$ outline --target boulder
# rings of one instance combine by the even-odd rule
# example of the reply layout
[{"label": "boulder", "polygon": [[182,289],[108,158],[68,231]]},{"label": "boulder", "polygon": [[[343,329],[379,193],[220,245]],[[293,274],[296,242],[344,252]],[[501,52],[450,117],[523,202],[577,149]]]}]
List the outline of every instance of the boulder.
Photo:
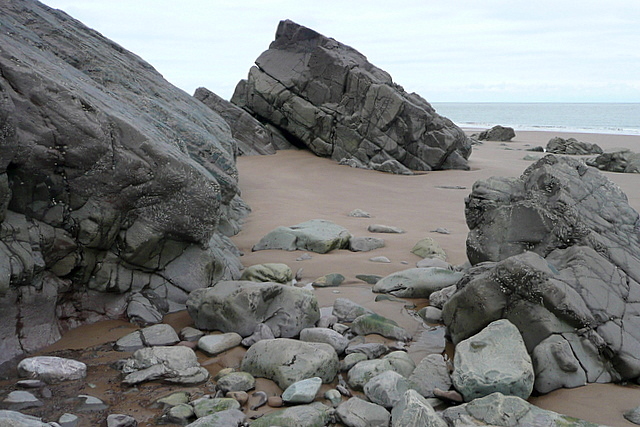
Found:
[{"label": "boulder", "polygon": [[434,292],[455,284],[463,277],[464,273],[436,267],[430,267],[428,268],[413,268],[393,273],[378,281],[373,287],[373,292],[388,293],[398,297],[413,298],[428,298]]},{"label": "boulder", "polygon": [[299,405],[275,411],[267,414],[250,423],[252,427],[289,426],[323,427],[329,423],[333,409],[319,402],[314,402],[307,405]]},{"label": "boulder", "polygon": [[332,314],[336,316],[340,322],[351,322],[361,315],[366,314],[374,314],[373,311],[354,302],[346,298],[336,298],[333,305]]},{"label": "boulder", "polygon": [[513,128],[508,127],[504,127],[500,125],[496,125],[490,129],[482,132],[478,135],[478,140],[483,141],[483,140],[494,141],[509,141],[516,136]]},{"label": "boulder", "polygon": [[246,416],[240,409],[227,409],[207,415],[187,425],[187,427],[201,427],[224,426],[234,427],[239,426],[245,421]]},{"label": "boulder", "polygon": [[283,402],[296,404],[301,403],[311,403],[315,398],[322,384],[322,379],[318,377],[314,377],[296,382],[285,389],[282,395]]},{"label": "boulder", "polygon": [[122,414],[111,414],[107,416],[107,427],[137,427],[139,422],[133,417],[128,415]]},{"label": "boulder", "polygon": [[44,406],[43,402],[30,392],[21,390],[17,390],[15,391],[11,391],[2,402],[3,406],[8,409],[18,411],[31,408],[40,407]]},{"label": "boulder", "polygon": [[385,246],[385,242],[384,239],[373,237],[352,237],[349,242],[349,250],[355,252],[366,252],[374,250]]},{"label": "boulder", "polygon": [[38,379],[50,384],[66,381],[82,379],[86,377],[87,365],[78,361],[52,356],[37,356],[24,359],[17,366],[19,377],[25,377],[34,379]]},{"label": "boulder", "polygon": [[388,370],[373,377],[364,385],[363,390],[368,399],[372,402],[380,405],[388,409],[393,408],[400,400],[409,387],[407,380],[400,374],[392,370]]},{"label": "boulder", "polygon": [[140,349],[134,352],[131,358],[125,360],[121,368],[122,372],[126,375],[123,382],[130,385],[153,380],[161,379],[167,382],[183,384],[198,384],[207,380],[209,376],[208,371],[201,367],[193,350],[184,346],[175,346],[171,347],[159,346]]},{"label": "boulder", "polygon": [[23,414],[19,412],[11,410],[0,410],[0,425],[11,427],[15,426],[18,427],[51,427],[51,423],[42,422],[41,418],[29,415]]},{"label": "boulder", "polygon": [[384,337],[397,340],[404,341],[410,340],[411,336],[405,329],[397,325],[395,321],[376,314],[365,314],[356,318],[352,323],[351,328],[353,332],[359,335],[378,334]]},{"label": "boulder", "polygon": [[240,404],[235,399],[229,398],[211,398],[209,395],[190,402],[194,409],[194,412],[197,418],[202,418],[215,413],[223,411],[235,409],[236,410],[240,410]]},{"label": "boulder", "polygon": [[345,425],[349,427],[388,427],[390,422],[391,416],[389,412],[383,407],[374,403],[368,402],[358,397],[353,397],[338,406],[336,410],[336,414],[339,420]]},{"label": "boulder", "polygon": [[243,281],[262,282],[270,282],[286,284],[290,283],[293,279],[293,273],[290,267],[285,264],[277,263],[267,263],[250,266],[246,268],[239,279]]},{"label": "boulder", "polygon": [[367,227],[367,231],[374,233],[400,234],[406,233],[405,232],[405,231],[399,227],[386,225],[382,224],[372,224]]},{"label": "boulder", "polygon": [[240,335],[234,332],[228,332],[230,333],[205,335],[198,340],[197,348],[212,356],[214,356],[237,346],[241,344],[242,338]]},{"label": "boulder", "polygon": [[405,352],[398,351],[389,354],[381,359],[364,360],[355,364],[348,372],[348,383],[350,387],[356,390],[362,390],[369,380],[375,376],[386,371],[394,371],[406,378],[410,376],[416,366],[410,358]]},{"label": "boulder", "polygon": [[312,377],[320,377],[324,383],[332,382],[338,371],[338,357],[333,347],[324,343],[317,343],[305,342],[284,338],[260,341],[251,346],[244,355],[241,366],[242,371],[248,372],[257,377],[262,377],[270,379],[277,383],[284,390],[295,382]]},{"label": "boulder", "polygon": [[231,102],[251,112],[262,121],[272,124],[319,156],[330,157],[335,160],[348,159],[367,167],[389,168],[395,171],[404,166],[403,170],[468,169],[467,160],[471,151],[471,143],[462,130],[447,119],[438,115],[428,102],[416,94],[407,94],[387,73],[368,62],[366,58],[354,49],[291,21],[280,21],[274,42],[256,61],[256,67],[251,68],[247,79],[237,85]]},{"label": "boulder", "polygon": [[299,250],[306,250],[322,254],[329,252],[335,249],[347,249],[351,236],[345,228],[329,221],[318,219],[314,219],[289,227],[279,227],[270,232],[259,241],[252,249],[254,251],[270,249],[278,249],[290,251]]},{"label": "boulder", "polygon": [[586,161],[588,165],[598,168],[600,170],[611,172],[628,173],[640,173],[640,154],[627,149],[623,149],[621,150],[608,152],[601,154],[594,159]]},{"label": "boulder", "polygon": [[234,392],[241,391],[245,392],[254,388],[255,386],[255,378],[250,373],[246,372],[232,372],[228,374],[223,376],[217,380],[216,384],[218,389],[219,389],[226,393],[229,392]]},{"label": "boulder", "polygon": [[565,139],[560,137],[554,137],[548,141],[545,151],[554,154],[579,155],[602,154],[603,152],[602,148],[595,144],[579,141],[574,138]]},{"label": "boulder", "polygon": [[440,417],[426,399],[415,391],[410,389],[405,392],[391,411],[392,419],[392,427],[416,426],[427,427],[446,427],[447,423]]},{"label": "boulder", "polygon": [[417,242],[411,250],[411,252],[418,256],[422,258],[435,258],[440,259],[444,261],[447,257],[446,253],[435,239],[428,237],[426,237]]},{"label": "boulder", "polygon": [[422,359],[408,378],[410,388],[416,391],[422,396],[426,398],[435,397],[434,392],[435,388],[445,391],[449,390],[453,384],[449,372],[449,367],[442,354],[430,354]]},{"label": "boulder", "polygon": [[302,329],[314,326],[320,317],[319,307],[315,295],[310,291],[300,288],[274,283],[260,283],[241,281],[223,281],[210,288],[196,290],[191,293],[187,302],[187,309],[197,328],[208,330],[219,330],[223,332],[235,332],[243,337],[247,337],[253,334],[258,324],[263,323],[268,326],[276,337],[296,337]]},{"label": "boulder", "polygon": [[244,346],[249,347],[255,343],[262,340],[273,339],[275,338],[274,334],[270,327],[263,323],[260,323],[255,326],[253,334],[243,339],[241,343]]},{"label": "boulder", "polygon": [[316,327],[318,328],[309,328],[303,329],[300,333],[300,340],[308,342],[322,342],[331,345],[335,350],[338,355],[342,354],[349,344],[349,340],[344,336],[333,329]]},{"label": "boulder", "polygon": [[331,273],[326,275],[325,275],[318,278],[313,281],[312,284],[313,287],[336,287],[343,283],[345,279],[343,275],[339,273]]}]

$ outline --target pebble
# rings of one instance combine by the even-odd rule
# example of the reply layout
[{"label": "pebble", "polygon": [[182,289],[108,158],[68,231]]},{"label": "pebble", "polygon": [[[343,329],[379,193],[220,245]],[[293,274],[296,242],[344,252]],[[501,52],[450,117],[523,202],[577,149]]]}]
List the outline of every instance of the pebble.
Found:
[{"label": "pebble", "polygon": [[383,256],[376,256],[378,257],[373,257],[368,260],[372,262],[385,263],[391,263],[391,262],[387,257]]},{"label": "pebble", "polygon": [[301,261],[313,259],[312,258],[311,254],[305,253],[304,254],[297,258],[296,257],[296,261]]},{"label": "pebble", "polygon": [[238,401],[238,403],[242,406],[248,401],[249,397],[248,393],[244,391],[230,391],[228,392],[227,392],[225,397],[232,398]]},{"label": "pebble", "polygon": [[43,406],[43,403],[35,396],[31,393],[26,391],[11,391],[8,395],[4,401],[4,403],[9,409],[18,411],[24,409]]}]

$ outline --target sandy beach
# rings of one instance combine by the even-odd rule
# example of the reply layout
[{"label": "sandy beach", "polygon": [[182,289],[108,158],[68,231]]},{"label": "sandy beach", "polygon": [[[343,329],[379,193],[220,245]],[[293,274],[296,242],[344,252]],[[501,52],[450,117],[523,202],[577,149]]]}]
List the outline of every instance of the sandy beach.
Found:
[{"label": "sandy beach", "polygon": [[[244,266],[268,262],[286,263],[295,272],[302,268],[300,283],[304,285],[327,273],[341,273],[347,278],[339,288],[315,289],[321,307],[330,307],[336,297],[346,297],[396,321],[411,332],[424,330],[424,326],[401,301],[376,301],[369,285],[355,278],[357,274],[385,275],[414,266],[421,259],[409,251],[416,242],[425,237],[435,238],[448,254],[448,261],[455,265],[466,263],[465,242],[467,231],[464,214],[464,201],[475,181],[493,176],[519,176],[532,161],[522,159],[527,155],[541,157],[544,153],[526,152],[528,148],[545,145],[552,136],[574,137],[579,140],[598,144],[605,150],[617,147],[627,147],[636,151],[640,150],[640,136],[517,132],[516,138],[509,143],[489,142],[474,147],[469,171],[443,171],[423,173],[412,176],[400,176],[342,166],[331,160],[317,157],[307,151],[282,151],[270,156],[239,157],[238,164],[242,197],[253,208],[241,232],[232,239],[243,253],[241,260]],[[111,406],[110,413],[128,413],[141,421],[140,425],[152,425],[162,411],[151,404],[169,392],[173,387],[151,383],[128,389],[120,384],[118,372],[108,365],[127,354],[111,352],[110,344],[136,327],[123,321],[109,321],[83,327],[67,333],[62,340],[40,353],[82,358],[89,366],[89,377],[76,392],[91,394],[101,398]],[[312,253],[310,260],[296,261],[303,253],[271,250],[252,252],[251,247],[265,234],[280,225],[292,225],[315,218],[330,220],[345,227],[355,236],[368,236],[367,227],[371,224],[391,225],[404,229],[407,233],[376,235],[385,239],[386,246],[371,252],[334,251],[323,255]],[[622,413],[640,404],[640,385],[588,385],[574,390],[558,390],[544,396],[531,398],[531,402],[541,407],[597,423],[613,426],[633,426],[623,418]],[[605,173],[628,194],[631,206],[640,211],[640,175]],[[200,361],[214,375],[220,368],[238,364],[245,350],[238,348],[215,358],[201,357]],[[168,315],[166,320],[178,330],[192,322],[185,312]],[[417,363],[426,353],[424,347],[412,346],[408,352]],[[356,208],[369,212],[372,218],[354,218],[346,215]],[[261,380],[259,386],[277,393],[277,387],[269,381]],[[375,263],[368,259],[374,256],[386,256],[391,263]],[[189,387],[195,395],[209,393],[202,388]],[[451,234],[435,233],[436,228],[446,228]],[[0,382],[0,388],[7,387],[14,379]],[[412,301],[419,307],[425,305],[427,300]]]}]

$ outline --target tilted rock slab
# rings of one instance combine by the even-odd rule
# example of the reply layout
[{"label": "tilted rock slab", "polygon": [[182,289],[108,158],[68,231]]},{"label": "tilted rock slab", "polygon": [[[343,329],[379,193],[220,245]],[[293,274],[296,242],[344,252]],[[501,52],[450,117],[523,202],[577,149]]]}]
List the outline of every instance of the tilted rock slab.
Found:
[{"label": "tilted rock slab", "polygon": [[466,215],[470,231],[467,242],[467,255],[474,265],[457,284],[457,291],[444,306],[443,318],[454,343],[472,336],[494,320],[505,318],[517,326],[533,359],[536,376],[536,390],[546,392],[561,386],[575,386],[587,382],[603,382],[637,379],[640,375],[640,226],[639,214],[630,207],[623,192],[598,171],[577,160],[548,155],[528,168],[520,178],[495,178],[477,182],[466,203]]},{"label": "tilted rock slab", "polygon": [[256,66],[251,68],[247,80],[242,80],[237,86],[230,102],[250,111],[261,121],[271,124],[318,155],[338,160],[354,159],[365,165],[379,164],[393,159],[412,170],[468,169],[467,160],[471,152],[471,144],[464,132],[449,120],[437,114],[431,105],[417,94],[405,92],[402,87],[394,83],[390,75],[367,61],[366,57],[350,47],[291,21],[280,21],[274,42],[256,61]]}]

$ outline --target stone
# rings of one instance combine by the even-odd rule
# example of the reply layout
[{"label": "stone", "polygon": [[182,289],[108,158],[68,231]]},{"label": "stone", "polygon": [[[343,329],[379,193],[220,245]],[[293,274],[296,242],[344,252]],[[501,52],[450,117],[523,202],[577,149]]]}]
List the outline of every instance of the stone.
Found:
[{"label": "stone", "polygon": [[320,319],[318,321],[316,325],[319,328],[332,328],[334,324],[338,322],[338,317],[332,314],[330,315],[322,315]]},{"label": "stone", "polygon": [[373,311],[354,302],[348,299],[344,298],[336,298],[334,302],[333,307],[332,314],[336,316],[340,322],[351,322],[361,315],[366,314],[373,314]]},{"label": "stone", "polygon": [[603,149],[596,144],[594,144],[579,141],[574,138],[565,139],[560,137],[554,137],[549,140],[545,149],[546,153],[572,155],[578,155],[603,154]]},{"label": "stone", "polygon": [[224,397],[236,399],[235,400],[239,403],[241,407],[248,402],[249,398],[248,392],[244,391],[227,391]]},{"label": "stone", "polygon": [[198,340],[198,348],[208,354],[214,356],[233,348],[241,344],[242,338],[240,335],[234,332],[228,332],[230,333],[205,335]]},{"label": "stone", "polygon": [[29,415],[23,414],[19,412],[11,410],[0,410],[0,425],[10,427],[16,426],[17,427],[51,427],[51,424],[49,423],[42,422],[41,418]]},{"label": "stone", "polygon": [[504,127],[500,125],[496,125],[490,129],[482,132],[478,135],[478,140],[483,141],[511,141],[516,135],[513,128],[508,127]]},{"label": "stone", "polygon": [[446,402],[450,402],[454,404],[463,403],[464,399],[460,393],[455,390],[442,390],[438,388],[434,388],[433,391],[434,397],[438,398]]},{"label": "stone", "polygon": [[355,209],[348,213],[349,218],[350,217],[363,218],[371,218],[371,214],[363,210],[359,209]]},{"label": "stone", "polygon": [[416,263],[416,268],[428,268],[435,267],[439,268],[452,270],[454,268],[449,263],[441,259],[437,258],[424,258]]},{"label": "stone", "polygon": [[262,377],[270,379],[277,383],[284,390],[295,382],[315,376],[320,377],[324,383],[332,382],[338,371],[338,357],[333,347],[328,344],[305,342],[284,338],[260,341],[251,346],[244,355],[241,365],[241,369],[257,377]]},{"label": "stone", "polygon": [[302,403],[311,403],[315,398],[322,384],[322,379],[318,377],[314,377],[296,382],[287,387],[282,394],[282,398],[285,403],[291,403],[295,404]]},{"label": "stone", "polygon": [[235,399],[229,398],[211,398],[209,395],[196,400],[190,403],[194,407],[194,412],[197,418],[202,418],[215,413],[232,409],[240,410],[240,404]]},{"label": "stone", "polygon": [[284,404],[282,397],[278,396],[269,396],[267,400],[267,405],[270,407],[275,408],[282,407]]},{"label": "stone", "polygon": [[320,277],[316,279],[312,283],[312,287],[336,287],[344,282],[345,278],[342,274],[338,273],[332,273]]},{"label": "stone", "polygon": [[24,359],[17,365],[18,375],[21,377],[26,377],[34,379],[38,379],[50,384],[66,381],[78,380],[86,377],[87,366],[83,363],[78,361],[52,356],[37,356]]},{"label": "stone", "polygon": [[429,305],[441,309],[443,308],[445,303],[454,295],[457,290],[457,286],[454,284],[441,289],[437,291],[431,293],[429,297]]},{"label": "stone", "polygon": [[447,427],[447,423],[439,416],[428,401],[416,391],[411,389],[406,391],[395,405],[391,411],[392,422],[391,427],[417,426],[430,427]]},{"label": "stone", "polygon": [[373,359],[378,358],[385,354],[389,353],[389,348],[385,345],[381,343],[350,343],[345,350],[346,355],[356,354],[360,354],[364,355],[366,359]]},{"label": "stone", "polygon": [[299,405],[271,412],[257,419],[251,423],[252,427],[289,426],[297,426],[322,427],[328,424],[331,418],[332,408],[329,407],[319,402],[315,402],[305,405]]},{"label": "stone", "polygon": [[368,402],[358,397],[353,397],[338,406],[336,410],[336,414],[340,421],[349,427],[388,427],[391,420],[391,414],[383,407],[374,403]]},{"label": "stone", "polygon": [[409,387],[407,380],[401,375],[394,371],[390,370],[381,373],[373,377],[364,385],[363,390],[368,399],[372,402],[380,405],[388,409],[393,408],[400,400]]},{"label": "stone", "polygon": [[464,273],[435,267],[429,268],[412,268],[394,273],[385,277],[376,283],[373,288],[373,292],[388,293],[398,297],[415,298],[428,298],[434,292],[455,284],[463,277]]},{"label": "stone", "polygon": [[623,414],[624,418],[631,422],[631,423],[638,424],[640,425],[640,406],[638,406],[628,411]]},{"label": "stone", "polygon": [[427,306],[422,309],[420,309],[417,313],[425,322],[433,324],[437,324],[442,322],[442,310],[436,307],[431,306]]},{"label": "stone", "polygon": [[207,380],[209,376],[208,371],[200,366],[195,353],[192,349],[182,346],[167,347],[163,346],[142,348],[134,352],[130,359],[126,359],[120,370],[126,375],[122,382],[130,385],[137,384],[142,382],[161,379],[168,382],[183,384],[198,384]]},{"label": "stone", "polygon": [[240,426],[245,421],[246,415],[238,409],[227,409],[210,414],[198,419],[195,421],[187,425],[187,427],[208,427],[227,426],[231,427],[234,426]]},{"label": "stone", "polygon": [[9,409],[18,411],[20,410],[37,407],[40,407],[44,405],[38,398],[31,393],[26,391],[11,391],[3,401],[4,406]]},{"label": "stone", "polygon": [[453,385],[464,397],[466,402],[497,392],[522,398],[527,399],[533,390],[534,374],[532,363],[519,331],[512,323],[505,319],[501,319],[491,323],[479,333],[468,339],[457,344],[454,359],[454,370],[452,376]]},{"label": "stone", "polygon": [[168,409],[165,415],[167,422],[174,423],[180,425],[187,425],[192,418],[195,418],[195,414],[192,405],[182,403],[171,407]]},{"label": "stone", "polygon": [[585,371],[580,367],[580,363],[574,354],[570,344],[567,340],[560,336],[556,335],[551,335],[542,341],[536,346],[531,355],[534,366],[535,381],[534,386],[537,391],[541,393],[547,393],[559,388],[571,388],[586,385],[587,380]]},{"label": "stone", "polygon": [[233,372],[223,376],[217,380],[217,387],[224,392],[237,391],[241,391],[245,392],[254,388],[255,386],[255,378],[250,373],[246,372]]},{"label": "stone", "polygon": [[359,335],[378,334],[384,337],[397,340],[406,341],[410,340],[411,336],[405,329],[399,326],[392,320],[376,314],[364,314],[353,320],[351,327],[353,332]]},{"label": "stone", "polygon": [[349,250],[353,252],[366,252],[381,248],[385,246],[385,242],[384,239],[373,237],[352,237],[349,242]]},{"label": "stone", "polygon": [[309,254],[308,253],[304,253],[304,254],[297,258],[296,257],[296,261],[303,261],[312,259],[312,256]]},{"label": "stone", "polygon": [[346,355],[343,360],[340,361],[340,371],[344,372],[350,370],[353,366],[361,361],[370,359],[365,354],[358,352],[354,352],[356,353],[351,353]]},{"label": "stone", "polygon": [[600,154],[594,159],[586,161],[588,165],[599,169],[605,171],[623,173],[640,173],[640,154],[627,149],[621,149],[623,150],[612,151]]},{"label": "stone", "polygon": [[82,412],[86,412],[101,411],[106,409],[109,407],[102,400],[94,396],[83,394],[81,394],[77,396],[80,401],[79,405],[76,408],[77,411]]},{"label": "stone", "polygon": [[274,283],[260,283],[241,281],[218,282],[214,287],[196,290],[191,293],[187,301],[187,309],[197,328],[207,330],[219,330],[223,332],[235,332],[244,337],[253,334],[257,325],[263,323],[267,325],[276,337],[296,337],[302,329],[314,326],[320,316],[317,300],[313,293],[305,289]]},{"label": "stone", "polygon": [[471,144],[464,132],[447,119],[438,115],[428,102],[415,93],[407,94],[387,73],[371,64],[356,50],[291,21],[287,20],[279,23],[275,41],[256,61],[256,66],[251,68],[247,80],[242,80],[237,86],[231,101],[290,135],[317,155],[334,159],[352,161],[354,165],[381,169],[423,170],[446,169],[468,169],[467,159],[471,151]]},{"label": "stone", "polygon": [[164,408],[168,408],[182,404],[187,404],[190,398],[190,394],[187,392],[176,392],[164,397],[157,400],[156,401],[157,404]]},{"label": "stone", "polygon": [[349,386],[355,390],[362,390],[366,383],[375,376],[383,372],[390,370],[396,370],[388,359],[373,359],[371,360],[365,360],[357,363],[348,371],[347,380]]},{"label": "stone", "polygon": [[383,263],[391,263],[391,262],[388,257],[382,256],[376,256],[378,257],[373,257],[368,260],[372,262]]},{"label": "stone", "polygon": [[269,233],[260,240],[251,250],[256,251],[270,249],[278,249],[291,251],[298,250],[302,250],[314,252],[322,254],[327,253],[335,249],[344,249],[348,247],[348,243],[351,236],[347,229],[329,221],[320,219],[314,219],[289,227],[279,227]]},{"label": "stone", "polygon": [[443,260],[446,260],[447,256],[446,253],[435,239],[428,237],[426,237],[417,242],[411,250],[411,252],[418,256],[422,258],[435,258]]},{"label": "stone", "polygon": [[58,420],[58,424],[60,424],[60,427],[75,427],[79,426],[80,420],[80,418],[76,415],[68,413],[65,413],[60,416]]},{"label": "stone", "polygon": [[338,355],[343,354],[349,343],[348,339],[339,333],[329,328],[318,328],[309,328],[303,329],[300,333],[299,341],[325,343],[331,345]]},{"label": "stone", "polygon": [[131,322],[143,326],[157,324],[162,322],[163,314],[150,300],[140,293],[134,293],[129,299],[126,311],[127,316]]},{"label": "stone", "polygon": [[367,274],[358,274],[360,275],[356,275],[356,278],[365,282],[366,283],[374,285],[380,280],[383,276]]},{"label": "stone", "polygon": [[180,330],[179,336],[182,340],[190,342],[197,342],[201,337],[206,334],[202,331],[191,326],[187,326]]},{"label": "stone", "polygon": [[118,339],[114,344],[114,350],[128,352],[132,352],[145,347],[145,345],[142,339],[142,336],[139,330],[137,330],[126,335]]},{"label": "stone", "polygon": [[261,282],[270,282],[286,284],[290,283],[293,279],[293,273],[290,267],[285,264],[277,263],[267,263],[263,264],[253,265],[244,270],[240,279],[244,281]]},{"label": "stone", "polygon": [[426,398],[435,397],[434,390],[435,388],[445,391],[449,390],[452,386],[452,382],[449,371],[449,367],[442,354],[430,354],[422,359],[408,378],[409,387],[417,392],[422,396]]},{"label": "stone", "polygon": [[137,427],[138,423],[135,418],[131,416],[122,414],[111,414],[107,416],[107,427]]},{"label": "stone", "polygon": [[370,224],[367,229],[369,232],[376,233],[399,234],[402,234],[406,232],[402,229],[398,227],[379,224]]},{"label": "stone", "polygon": [[270,327],[264,323],[260,323],[255,326],[253,334],[243,339],[241,343],[243,346],[248,347],[261,340],[274,339],[275,337]]},{"label": "stone", "polygon": [[407,378],[411,375],[414,370],[416,366],[412,359],[406,351],[400,350],[390,352],[381,358],[390,362],[393,369],[396,372]]},{"label": "stone", "polygon": [[167,324],[157,324],[144,328],[139,331],[143,342],[147,347],[158,346],[165,346],[172,345],[180,341],[178,336],[173,327]]},{"label": "stone", "polygon": [[25,388],[40,388],[45,387],[46,383],[40,380],[19,380],[16,384],[17,386]]}]

